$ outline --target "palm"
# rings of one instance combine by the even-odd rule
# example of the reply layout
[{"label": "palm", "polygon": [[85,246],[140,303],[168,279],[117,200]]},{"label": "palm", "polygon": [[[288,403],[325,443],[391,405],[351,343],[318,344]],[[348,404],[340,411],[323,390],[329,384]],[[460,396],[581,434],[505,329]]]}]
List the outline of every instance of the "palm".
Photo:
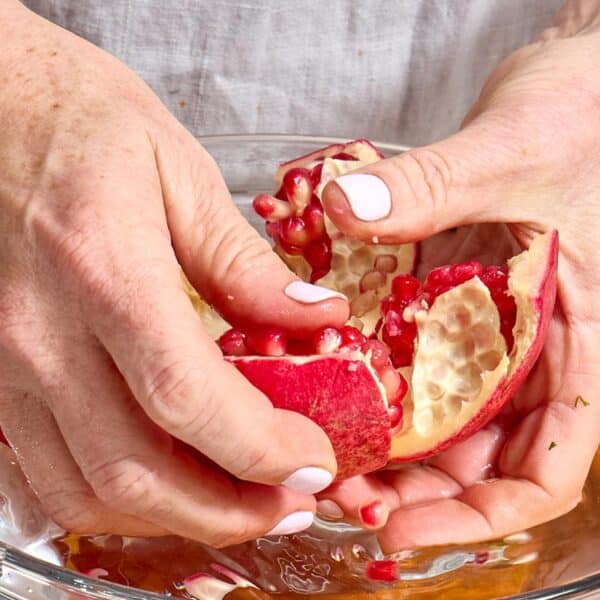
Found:
[{"label": "palm", "polygon": [[[567,511],[577,504],[582,486],[596,447],[598,403],[576,402],[576,397],[581,394],[587,402],[592,399],[599,386],[591,368],[584,368],[593,361],[593,346],[584,342],[589,333],[583,334],[569,298],[569,269],[564,256],[559,273],[558,301],[545,349],[527,383],[495,421],[466,441],[425,462],[350,480],[334,486],[324,496],[337,502],[352,519],[359,520],[359,508],[379,498],[391,510],[387,523],[379,532],[382,547],[389,551],[420,545],[467,542],[496,537],[546,521]],[[421,270],[425,272],[439,264],[478,257],[482,262],[501,263],[515,251],[515,239],[508,227],[484,225],[461,229],[436,236],[423,245]],[[513,228],[516,237],[527,239],[527,231]]]}]

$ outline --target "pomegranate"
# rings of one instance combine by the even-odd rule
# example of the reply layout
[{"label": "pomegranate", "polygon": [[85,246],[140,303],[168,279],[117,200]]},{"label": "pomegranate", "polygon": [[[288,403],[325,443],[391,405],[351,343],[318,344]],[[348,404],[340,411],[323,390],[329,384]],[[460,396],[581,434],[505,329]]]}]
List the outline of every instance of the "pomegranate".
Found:
[{"label": "pomegranate", "polygon": [[253,201],[254,210],[266,221],[266,231],[275,243],[275,249],[282,258],[302,279],[343,292],[349,299],[354,322],[365,333],[371,333],[379,317],[378,305],[381,298],[389,293],[392,279],[397,274],[414,272],[418,247],[414,244],[394,245],[366,244],[348,238],[339,232],[324,213],[320,198],[322,190],[330,180],[349,171],[384,158],[380,152],[367,140],[356,140],[345,144],[334,144],[281,165],[275,177],[279,188],[274,195],[260,194]]},{"label": "pomegranate", "polygon": [[474,261],[433,269],[422,284],[411,275],[399,275],[392,282],[391,293],[381,301],[381,316],[375,331],[368,339],[355,328],[325,328],[309,341],[285,340],[284,332],[226,332],[219,340],[226,356],[250,382],[265,393],[277,407],[298,411],[318,423],[330,437],[338,462],[338,479],[379,469],[391,461],[410,461],[426,458],[473,434],[490,421],[514,394],[539,356],[555,302],[558,235],[555,231],[535,238],[528,250],[509,260],[507,267],[484,267]]},{"label": "pomegranate", "polygon": [[[490,421],[516,392],[539,356],[555,303],[558,237],[555,231],[536,237],[528,249],[501,266],[485,266],[475,261],[434,268],[421,283],[412,274],[417,251],[415,245],[389,246],[367,245],[341,235],[323,213],[319,197],[325,181],[356,166],[381,158],[371,144],[361,140],[343,145],[333,145],[280,166],[277,177],[280,187],[275,196],[260,195],[255,199],[254,208],[267,219],[267,230],[275,242],[277,251],[300,276],[346,293],[350,297],[353,316],[345,327],[319,330],[310,341],[289,339],[282,330],[224,330],[219,320],[219,344],[227,358],[250,382],[265,393],[276,407],[298,411],[320,425],[330,438],[338,461],[338,479],[383,468],[391,461],[405,462],[427,458],[470,436]],[[196,306],[210,325],[209,308],[195,297]]]}]

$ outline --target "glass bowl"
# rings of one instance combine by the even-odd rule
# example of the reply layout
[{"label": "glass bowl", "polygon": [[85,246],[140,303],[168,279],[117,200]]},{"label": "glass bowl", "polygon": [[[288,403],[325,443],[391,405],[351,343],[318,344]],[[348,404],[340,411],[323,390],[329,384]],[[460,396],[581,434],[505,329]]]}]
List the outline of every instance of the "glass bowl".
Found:
[{"label": "glass bowl", "polygon": [[[91,598],[135,600],[168,598],[175,589],[164,585],[155,575],[168,563],[173,583],[199,570],[219,573],[214,564],[225,566],[254,581],[263,591],[290,597],[300,594],[314,596],[393,599],[410,598],[512,598],[517,599],[600,598],[600,454],[596,458],[582,501],[574,511],[553,522],[491,543],[425,549],[398,553],[391,558],[397,561],[398,582],[392,586],[367,580],[364,575],[366,560],[383,558],[375,537],[350,527],[318,522],[310,531],[286,538],[266,539],[219,551],[177,538],[138,540],[107,536],[84,538],[64,535],[47,522],[33,498],[29,507],[17,517],[17,497],[28,498],[24,482],[17,483],[16,464],[2,451],[0,465],[0,597],[18,600],[45,598]],[[200,140],[217,161],[234,198],[243,214],[263,233],[262,223],[252,214],[251,201],[256,193],[273,189],[272,176],[278,163],[342,139],[283,135],[206,136]],[[106,568],[117,583],[73,572],[74,567],[86,572],[93,567]],[[408,149],[403,145],[376,144],[388,156]],[[264,597],[264,593],[245,590],[240,594]],[[144,590],[121,583],[141,583]],[[61,541],[47,543],[50,537]]]}]

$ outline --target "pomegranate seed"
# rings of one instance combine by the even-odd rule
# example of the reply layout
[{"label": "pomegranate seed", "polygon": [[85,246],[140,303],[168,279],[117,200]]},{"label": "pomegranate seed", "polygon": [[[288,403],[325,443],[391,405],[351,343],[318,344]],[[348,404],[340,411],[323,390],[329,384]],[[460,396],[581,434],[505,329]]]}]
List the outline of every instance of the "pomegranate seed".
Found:
[{"label": "pomegranate seed", "polygon": [[294,214],[298,215],[301,214],[309,203],[313,192],[313,185],[311,180],[310,173],[307,169],[297,167],[289,170],[285,175],[283,179],[282,187],[293,210]]},{"label": "pomegranate seed", "polygon": [[408,390],[408,383],[405,378],[402,374],[399,374],[400,378],[400,383],[397,394],[396,399],[395,397],[394,402],[401,402],[404,398],[405,397]]},{"label": "pomegranate seed", "polygon": [[312,169],[310,173],[311,183],[315,189],[320,182],[322,174],[323,166],[324,163],[321,161],[314,167]]},{"label": "pomegranate seed", "polygon": [[339,153],[334,155],[330,158],[337,160],[350,161],[355,161],[358,159],[354,156],[349,154],[350,153],[341,152]]},{"label": "pomegranate seed", "polygon": [[289,203],[283,200],[278,199],[268,194],[259,194],[253,201],[253,207],[257,214],[266,219],[275,220],[279,220],[285,218],[290,217],[292,213],[291,207]]},{"label": "pomegranate seed", "polygon": [[278,222],[266,221],[265,227],[267,234],[276,242],[278,242],[280,234],[280,223]]},{"label": "pomegranate seed", "polygon": [[308,233],[313,240],[322,238],[325,234],[325,226],[323,212],[320,204],[312,202],[306,208],[303,213],[303,217]]},{"label": "pomegranate seed", "polygon": [[400,301],[405,302],[411,301],[416,298],[421,286],[420,282],[414,277],[410,275],[401,275],[394,278],[392,282],[392,293],[395,298]]},{"label": "pomegranate seed", "polygon": [[326,354],[336,352],[342,343],[342,337],[339,331],[332,327],[326,327],[318,332],[315,337],[314,343],[314,347],[317,354]]},{"label": "pomegranate seed", "polygon": [[395,561],[389,560],[375,560],[368,562],[365,571],[365,576],[370,579],[376,581],[381,581],[392,582],[397,580],[397,565]]},{"label": "pomegranate seed", "polygon": [[489,552],[487,551],[481,551],[476,553],[474,557],[472,562],[475,564],[481,565],[487,563],[490,557]]},{"label": "pomegranate seed", "polygon": [[330,270],[332,257],[331,250],[330,241],[326,240],[318,240],[309,244],[304,251],[304,257],[314,270],[324,270],[326,274]]},{"label": "pomegranate seed", "polygon": [[283,240],[280,236],[277,242],[286,253],[293,255],[303,255],[303,248],[289,243]]},{"label": "pomegranate seed", "polygon": [[374,369],[378,371],[383,368],[388,364],[389,356],[390,352],[387,346],[378,340],[370,339],[365,342],[362,349],[363,353],[371,352],[371,363]]},{"label": "pomegranate seed", "polygon": [[339,331],[341,335],[342,341],[342,346],[355,345],[358,349],[362,349],[363,346],[367,340],[365,336],[356,328],[348,325],[344,325]]},{"label": "pomegranate seed", "polygon": [[247,347],[253,352],[260,355],[269,356],[283,356],[286,352],[286,339],[285,335],[281,330],[273,329],[266,329],[264,330],[255,330],[247,334]]},{"label": "pomegranate seed", "polygon": [[396,399],[399,390],[401,386],[401,377],[399,373],[390,366],[382,368],[379,372],[379,377],[381,382],[386,392],[387,399]]},{"label": "pomegranate seed", "polygon": [[381,521],[383,517],[384,509],[382,502],[378,500],[375,500],[359,509],[360,518],[363,524],[372,527],[376,527]]},{"label": "pomegranate seed", "polygon": [[329,271],[328,269],[323,269],[319,270],[317,269],[313,269],[310,276],[310,283],[314,283],[323,277],[326,276]]},{"label": "pomegranate seed", "polygon": [[284,219],[281,223],[281,241],[290,245],[298,247],[306,246],[310,241],[310,237],[303,219],[299,217],[291,217],[287,219]]},{"label": "pomegranate seed", "polygon": [[388,411],[390,422],[390,427],[392,430],[397,429],[401,425],[402,421],[403,413],[402,406],[397,404],[389,405]]},{"label": "pomegranate seed", "polygon": [[225,355],[236,356],[248,355],[248,349],[246,343],[246,335],[240,331],[235,329],[231,329],[222,334],[218,341],[219,346]]}]

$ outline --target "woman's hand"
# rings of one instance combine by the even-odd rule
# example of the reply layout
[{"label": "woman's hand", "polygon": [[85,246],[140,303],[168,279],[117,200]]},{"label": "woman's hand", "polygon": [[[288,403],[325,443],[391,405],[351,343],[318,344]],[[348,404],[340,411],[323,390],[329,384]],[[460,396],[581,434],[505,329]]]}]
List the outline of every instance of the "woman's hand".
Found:
[{"label": "woman's hand", "polygon": [[[451,450],[423,464],[346,481],[325,491],[320,505],[331,517],[343,511],[348,519],[361,523],[373,517],[384,551],[431,544],[462,543],[496,537],[544,522],[567,512],[579,502],[588,470],[600,439],[600,198],[600,8],[597,2],[568,3],[557,17],[556,26],[545,32],[539,41],[511,55],[491,76],[459,133],[442,141],[360,170],[383,180],[390,192],[362,196],[380,207],[377,221],[359,221],[352,212],[354,183],[351,176],[340,186],[332,183],[325,189],[324,204],[332,220],[345,233],[369,241],[375,234],[382,243],[414,241],[457,226],[495,222],[504,223],[519,245],[526,248],[534,235],[555,228],[560,232],[558,301],[544,351],[528,383],[502,414],[502,419]],[[453,258],[441,255],[439,263]],[[362,191],[369,179],[361,179]]]},{"label": "woman's hand", "polygon": [[82,533],[108,532],[143,535],[171,532],[220,546],[252,538],[271,530],[290,532],[309,526],[315,506],[314,493],[329,485],[337,467],[326,435],[307,419],[292,412],[277,410],[228,363],[204,330],[184,290],[179,263],[195,287],[232,322],[269,323],[298,333],[318,325],[343,324],[349,312],[345,300],[313,286],[286,288],[295,279],[236,210],[214,162],[141,81],[114,58],[27,11],[16,1],[6,0],[0,4],[0,426],[16,452],[21,467],[48,513],[66,529]]}]

